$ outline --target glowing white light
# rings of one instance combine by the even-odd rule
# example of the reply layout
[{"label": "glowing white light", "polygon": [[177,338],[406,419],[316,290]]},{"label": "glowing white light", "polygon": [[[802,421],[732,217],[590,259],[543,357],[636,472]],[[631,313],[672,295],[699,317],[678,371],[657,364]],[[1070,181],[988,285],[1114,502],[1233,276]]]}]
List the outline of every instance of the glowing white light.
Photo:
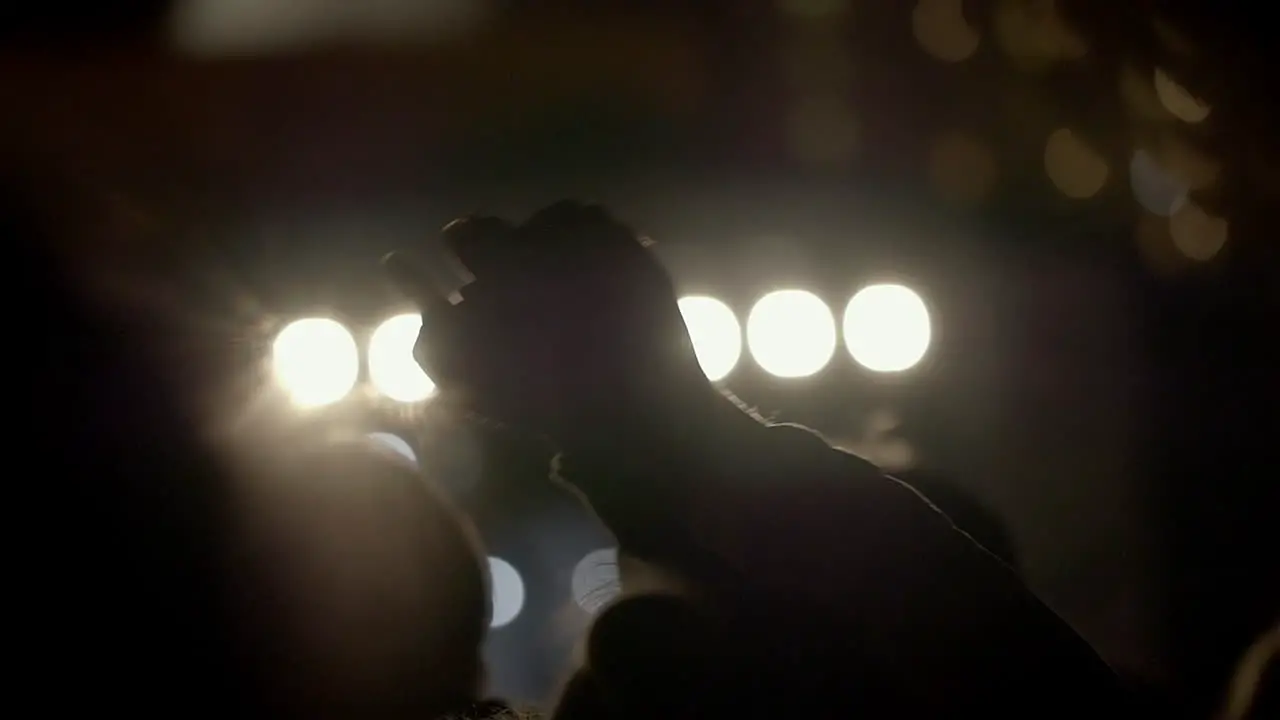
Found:
[{"label": "glowing white light", "polygon": [[387,397],[400,402],[421,402],[435,393],[436,385],[424,372],[413,357],[413,350],[422,322],[420,314],[400,314],[383,322],[371,336],[368,351],[370,380],[376,389]]},{"label": "glowing white light", "polygon": [[812,375],[825,367],[833,355],[837,344],[835,320],[826,304],[814,294],[800,290],[783,290],[770,293],[757,301],[748,318],[746,334],[748,347],[756,362],[768,373],[781,378],[798,378]]},{"label": "glowing white light", "polygon": [[869,370],[887,373],[904,371],[916,365],[925,356],[931,341],[931,321],[926,305],[919,295],[905,286],[894,284],[879,284],[866,287],[857,292],[846,307],[843,322],[843,330],[846,346],[854,360]]},{"label": "glowing white light", "polygon": [[620,594],[621,590],[617,551],[613,547],[589,552],[575,566],[571,579],[571,584],[573,596],[578,605],[585,611],[593,614]]},{"label": "glowing white light", "polygon": [[525,587],[520,575],[511,564],[499,558],[489,556],[488,561],[491,580],[492,602],[492,615],[490,628],[500,628],[514,621],[523,608],[525,600]]},{"label": "glowing white light", "polygon": [[338,322],[325,318],[310,318],[296,321],[284,328],[274,340],[272,364],[276,380],[299,408],[314,408],[335,402],[346,396],[354,386],[359,376],[359,352],[354,337]]},{"label": "glowing white light", "polygon": [[411,445],[404,439],[392,433],[378,432],[368,434],[368,439],[380,444],[393,451],[407,460],[416,466],[417,464],[417,457]]},{"label": "glowing white light", "polygon": [[688,296],[679,300],[679,307],[687,327],[699,363],[703,371],[711,382],[720,381],[734,369],[741,355],[742,347],[742,330],[732,310],[721,301],[705,296]]},{"label": "glowing white light", "polygon": [[370,42],[411,39],[422,41],[439,41],[471,31],[494,10],[491,3],[474,0],[370,0],[355,3],[339,0],[181,0],[169,4],[168,30],[172,43],[178,50],[212,57],[280,52],[353,41]]}]

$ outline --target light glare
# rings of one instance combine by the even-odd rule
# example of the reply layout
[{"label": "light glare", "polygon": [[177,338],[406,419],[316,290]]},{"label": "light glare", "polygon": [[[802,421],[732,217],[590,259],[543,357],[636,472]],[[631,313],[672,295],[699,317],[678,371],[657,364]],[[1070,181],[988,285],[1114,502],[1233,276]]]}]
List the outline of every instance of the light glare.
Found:
[{"label": "light glare", "polygon": [[413,350],[422,322],[421,315],[414,313],[396,315],[385,321],[375,330],[370,339],[368,353],[370,381],[381,394],[393,400],[407,403],[420,402],[432,396],[436,389],[435,383],[424,372],[413,357]]},{"label": "light glare", "polygon": [[367,435],[368,439],[395,453],[416,467],[418,463],[416,454],[409,442],[399,436],[392,433],[382,432],[374,432]]},{"label": "light glare", "polygon": [[710,381],[717,382],[723,379],[733,370],[740,358],[742,349],[742,333],[740,325],[733,311],[721,301],[707,296],[688,296],[679,300],[679,306],[691,339],[694,350],[701,368]]},{"label": "light glare", "polygon": [[747,344],[752,355],[761,368],[772,375],[782,378],[800,378],[813,375],[825,367],[833,355],[837,344],[835,321],[828,306],[814,294],[801,290],[783,290],[770,293],[759,300],[752,309],[747,322]]},{"label": "light glare", "polygon": [[525,591],[524,584],[517,570],[508,562],[496,557],[489,557],[488,562],[491,582],[492,606],[491,628],[500,628],[514,621],[523,608],[525,600]]},{"label": "light glare", "polygon": [[359,352],[354,337],[337,321],[326,318],[309,318],[292,322],[278,334],[273,344],[272,366],[276,380],[296,405],[302,408],[314,408],[330,404],[344,398],[356,384],[359,374]]},{"label": "light glare", "polygon": [[886,373],[905,371],[919,363],[927,351],[931,341],[931,323],[927,307],[919,295],[905,286],[894,284],[879,284],[866,287],[855,294],[844,312],[843,329],[846,346],[854,360],[871,371]]}]

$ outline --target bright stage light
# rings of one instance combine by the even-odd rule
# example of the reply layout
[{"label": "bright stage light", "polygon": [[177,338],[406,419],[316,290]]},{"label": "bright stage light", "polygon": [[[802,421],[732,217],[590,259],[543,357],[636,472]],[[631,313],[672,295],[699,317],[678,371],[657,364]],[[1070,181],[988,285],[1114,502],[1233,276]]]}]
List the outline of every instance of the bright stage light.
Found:
[{"label": "bright stage light", "polygon": [[371,336],[368,351],[370,381],[380,393],[396,401],[409,403],[423,401],[435,393],[436,385],[423,371],[413,357],[413,349],[422,322],[420,314],[410,313],[395,316],[383,322]]},{"label": "bright stage light", "polygon": [[354,337],[339,323],[329,318],[310,318],[296,321],[285,327],[277,336],[273,345],[273,370],[278,383],[299,407],[314,408],[335,402],[346,396],[356,384],[359,374],[359,352]]},{"label": "bright stage light", "polygon": [[869,370],[885,373],[905,371],[916,365],[924,356],[931,342],[931,323],[927,307],[919,295],[905,286],[893,284],[879,284],[862,288],[850,301],[844,313],[843,328],[846,346],[854,360]]},{"label": "bright stage light", "polygon": [[837,344],[835,320],[826,304],[814,294],[800,290],[783,290],[770,293],[759,300],[752,309],[747,322],[747,342],[750,352],[762,369],[775,376],[785,378],[799,378],[812,375],[825,367],[833,355]]},{"label": "bright stage light", "polygon": [[721,301],[705,296],[688,296],[679,300],[679,307],[688,330],[698,362],[708,379],[714,382],[720,381],[734,369],[741,355],[742,345],[742,330],[732,310]]},{"label": "bright stage light", "polygon": [[492,604],[491,628],[500,628],[514,621],[523,608],[525,600],[525,589],[524,584],[517,570],[507,561],[494,557],[489,557],[488,562],[491,582]]}]

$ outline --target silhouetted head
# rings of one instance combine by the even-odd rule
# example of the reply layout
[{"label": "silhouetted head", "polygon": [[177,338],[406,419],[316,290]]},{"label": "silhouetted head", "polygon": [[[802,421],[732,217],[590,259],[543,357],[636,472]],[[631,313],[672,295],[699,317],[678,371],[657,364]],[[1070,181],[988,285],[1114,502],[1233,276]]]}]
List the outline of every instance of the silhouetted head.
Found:
[{"label": "silhouetted head", "polygon": [[676,594],[662,592],[626,597],[607,607],[593,623],[586,642],[585,660],[564,688],[553,716],[558,720],[705,717],[716,713],[735,697],[752,691],[734,686],[734,681],[744,679],[733,671],[734,650],[717,619],[698,604]]},{"label": "silhouetted head", "polygon": [[249,615],[251,648],[262,657],[268,694],[276,699],[278,711],[294,717],[427,717],[464,709],[478,699],[483,678],[480,650],[488,622],[488,592],[482,552],[465,518],[398,456],[360,441],[318,442],[286,449],[243,474],[238,492],[244,539],[238,561],[245,580],[243,596]]}]

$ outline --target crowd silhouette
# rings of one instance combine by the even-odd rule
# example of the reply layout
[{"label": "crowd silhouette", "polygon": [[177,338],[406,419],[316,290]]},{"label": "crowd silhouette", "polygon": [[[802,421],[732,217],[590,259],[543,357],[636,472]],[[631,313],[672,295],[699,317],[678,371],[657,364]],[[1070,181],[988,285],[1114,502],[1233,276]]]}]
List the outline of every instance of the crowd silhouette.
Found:
[{"label": "crowd silhouette", "polygon": [[[910,717],[1012,711],[1064,717],[1125,708],[1129,702],[1116,677],[1083,641],[1024,587],[1013,572],[914,490],[799,426],[765,426],[701,378],[668,278],[638,239],[599,208],[560,202],[516,228],[492,219],[454,224],[444,236],[480,279],[457,306],[444,306],[414,281],[405,258],[390,260],[396,279],[440,321],[421,347],[452,348],[421,359],[443,386],[509,429],[542,437],[557,448],[555,480],[580,495],[615,535],[622,555],[663,569],[681,581],[666,591],[626,596],[597,617],[587,639],[585,664],[571,678],[555,712],[562,716],[691,716],[723,711],[788,712],[834,716],[891,707]],[[479,656],[488,602],[478,546],[459,512],[387,452],[351,440],[287,448],[275,459],[218,457],[165,393],[132,393],[148,369],[147,347],[80,298],[39,240],[37,218],[10,226],[44,319],[32,377],[58,371],[59,407],[74,408],[76,437],[80,451],[58,456],[67,547],[84,573],[31,585],[45,614],[89,582],[95,597],[51,629],[88,644],[94,690],[142,708],[150,703],[300,717],[422,717],[507,709],[483,702]],[[554,346],[539,358],[548,380],[532,397],[514,393],[516,366],[473,360],[513,301],[525,304]],[[628,321],[650,349],[597,346],[578,356],[606,321]],[[569,281],[599,299],[582,312],[564,304]],[[538,338],[515,334],[499,357],[522,353]],[[651,372],[633,383],[639,362]]]},{"label": "crowd silhouette", "polygon": [[[517,435],[548,458],[548,482],[580,499],[618,541],[623,594],[592,619],[578,667],[566,668],[564,688],[539,711],[488,698],[481,651],[491,607],[483,550],[467,515],[426,478],[364,438],[294,438],[270,449],[211,440],[170,362],[173,340],[87,280],[86,217],[79,193],[17,176],[0,188],[0,233],[15,252],[13,260],[17,418],[10,456],[17,535],[14,702],[48,715],[120,710],[142,716],[362,718],[478,718],[538,714],[559,718],[703,717],[721,712],[839,717],[870,713],[952,718],[975,713],[1060,717],[1181,714],[1176,704],[1119,675],[1021,580],[1019,551],[1000,518],[952,479],[921,471],[892,477],[801,426],[765,422],[706,382],[694,358],[667,272],[632,231],[601,208],[562,201],[519,223],[475,216],[451,225],[440,236],[477,277],[455,304],[440,295],[411,247],[388,258],[384,269],[391,282],[429,318],[416,356],[442,390],[439,407],[490,432]],[[1276,628],[1244,657],[1219,709],[1223,720],[1275,717]],[[1212,208],[1267,206],[1263,192],[1216,193],[1201,200]],[[1247,83],[1231,82],[1221,105],[1256,126],[1257,103],[1230,103]],[[122,20],[122,33],[156,14],[149,7]],[[1232,166],[1232,188],[1268,186],[1251,180]],[[1225,66],[1224,53],[1205,53],[1209,75]],[[1081,3],[1077,16],[1103,15],[1100,3]],[[1215,135],[1233,159],[1251,153]],[[16,467],[28,453],[37,456],[35,473]],[[101,23],[92,19],[73,28],[88,35]]]}]

